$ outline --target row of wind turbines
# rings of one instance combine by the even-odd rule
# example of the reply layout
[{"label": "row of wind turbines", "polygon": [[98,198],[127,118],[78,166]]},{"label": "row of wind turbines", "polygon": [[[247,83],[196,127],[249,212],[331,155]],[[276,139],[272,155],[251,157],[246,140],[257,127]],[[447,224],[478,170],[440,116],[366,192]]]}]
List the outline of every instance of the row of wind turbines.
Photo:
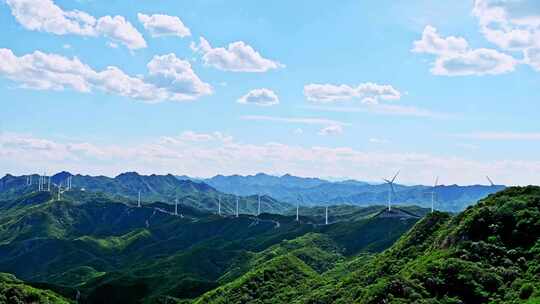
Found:
[{"label": "row of wind turbines", "polygon": [[[59,201],[61,200],[61,196],[64,192],[72,190],[72,176],[68,176],[64,181],[59,183],[58,185],[52,182],[51,176],[48,176],[44,171],[43,175],[38,175],[37,192],[52,192],[51,185],[57,187],[57,200]],[[26,177],[26,185],[32,188],[33,184],[33,177],[34,176],[30,175]]]},{"label": "row of wind turbines", "polygon": [[[400,173],[400,171],[396,171],[398,172],[392,177],[387,179],[388,178],[383,178],[383,182],[384,181],[389,185],[388,200],[388,211],[391,211],[392,205],[392,201],[393,195],[396,196],[395,194],[394,184],[397,178]],[[440,185],[438,184],[439,180],[439,179],[438,175],[435,179],[435,181],[431,191],[427,194],[431,194],[431,210],[432,214],[435,210],[436,196],[436,188]],[[495,185],[492,180],[489,176],[485,176],[491,187],[495,186]]]},{"label": "row of wind turbines", "polygon": [[[38,191],[44,191],[51,192],[51,183],[58,188],[58,195],[57,200],[61,200],[61,196],[63,193],[72,189],[72,176],[67,177],[65,181],[61,182],[57,185],[51,182],[51,177],[45,174],[38,176]],[[383,178],[383,181],[389,185],[388,193],[387,210],[392,212],[392,207],[393,199],[397,196],[394,187],[396,181],[401,171],[397,171],[396,174],[389,178]],[[437,199],[437,194],[436,190],[439,185],[439,177],[436,177],[430,192],[427,193],[431,195],[431,212],[435,212],[435,206]],[[296,207],[296,215],[295,219],[298,223],[300,220],[300,205],[304,205],[304,201],[302,195],[298,195]],[[174,216],[184,216],[179,211],[179,201],[176,197],[175,202]],[[256,217],[259,217],[261,213],[261,195],[257,194],[257,201],[258,203]],[[217,199],[218,207],[217,213],[220,217],[223,215],[221,206],[222,200],[221,195]],[[239,196],[235,195],[236,206],[234,216],[239,218]],[[325,206],[325,225],[329,225],[329,207]],[[26,182],[27,186],[33,186],[32,175],[27,176]],[[141,192],[139,190],[137,206],[141,208]],[[486,178],[491,186],[495,185],[490,177],[486,175]]]}]

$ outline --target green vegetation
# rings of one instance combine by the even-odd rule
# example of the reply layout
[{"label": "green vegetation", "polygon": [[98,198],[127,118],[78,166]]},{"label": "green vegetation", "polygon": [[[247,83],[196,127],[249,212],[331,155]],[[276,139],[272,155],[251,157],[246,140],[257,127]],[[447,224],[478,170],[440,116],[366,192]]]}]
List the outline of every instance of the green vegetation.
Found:
[{"label": "green vegetation", "polygon": [[[457,216],[436,212],[425,217],[388,249],[381,253],[372,255],[361,254],[334,260],[333,267],[322,273],[316,271],[317,263],[310,263],[295,255],[296,247],[290,253],[273,249],[277,253],[275,259],[262,258],[269,254],[264,252],[252,258],[259,263],[250,264],[252,270],[237,279],[201,296],[196,303],[269,303],[267,294],[272,294],[277,303],[343,304],[348,303],[420,303],[439,304],[462,303],[466,304],[497,303],[513,304],[522,303],[540,303],[540,187],[527,187],[522,188],[510,188],[487,198]],[[315,237],[307,235],[292,242],[312,249],[321,247],[304,240]],[[273,274],[278,268],[281,273],[289,273],[294,282]],[[324,243],[335,244],[336,236],[330,236]],[[280,282],[288,282],[286,287]],[[307,291],[303,286],[311,286]],[[280,265],[286,260],[287,265]]]},{"label": "green vegetation", "polygon": [[[457,215],[439,212],[431,213],[417,207],[396,208],[393,212],[381,211],[382,207],[332,206],[331,225],[322,225],[322,208],[305,208],[299,223],[294,220],[295,213],[230,216],[217,216],[197,207],[182,207],[183,217],[173,215],[171,206],[163,203],[147,203],[138,209],[130,199],[111,193],[96,193],[88,191],[71,191],[59,202],[47,193],[21,193],[0,203],[0,271],[12,273],[27,283],[8,275],[0,276],[2,295],[16,296],[23,303],[67,303],[59,294],[73,300],[80,290],[82,303],[248,303],[339,304],[354,303],[497,304],[540,303],[540,187],[510,188],[492,195]],[[125,185],[132,179],[140,180],[137,174],[117,177]],[[166,187],[151,183],[153,178],[141,178],[153,188]],[[199,198],[210,197],[216,193],[205,193]]]},{"label": "green vegetation", "polygon": [[[259,217],[243,214],[238,217],[214,215],[195,208],[182,207],[183,217],[173,215],[171,206],[163,203],[144,204],[140,209],[127,200],[110,194],[75,190],[66,193],[61,201],[57,201],[48,193],[27,193],[4,202],[0,219],[0,271],[12,273],[37,287],[50,289],[73,300],[77,290],[81,292],[81,299],[86,303],[118,303],[190,301],[218,287],[231,283],[247,274],[257,270],[259,266],[279,260],[279,270],[289,261],[297,261],[296,267],[309,270],[308,279],[314,273],[318,276],[360,252],[378,252],[388,247],[412,226],[419,218],[397,219],[373,217],[375,209],[367,211],[356,208],[351,216],[342,211],[343,217],[334,219],[335,223],[324,227],[318,217],[303,216],[298,223],[293,217],[263,213]],[[282,276],[276,272],[274,278]],[[266,289],[273,289],[271,283]]]},{"label": "green vegetation", "polygon": [[0,273],[0,304],[46,304],[50,303],[59,304],[69,304],[71,302],[51,291],[35,288],[25,284],[10,274]]}]

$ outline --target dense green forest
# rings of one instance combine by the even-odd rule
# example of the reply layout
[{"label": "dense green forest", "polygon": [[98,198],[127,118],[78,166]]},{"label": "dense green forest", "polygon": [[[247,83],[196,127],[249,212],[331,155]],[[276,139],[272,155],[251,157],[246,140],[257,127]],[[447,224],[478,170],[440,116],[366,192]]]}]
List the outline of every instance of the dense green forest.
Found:
[{"label": "dense green forest", "polygon": [[[298,222],[294,210],[276,214],[264,212],[257,217],[247,208],[237,217],[230,213],[220,215],[195,205],[183,205],[180,214],[174,215],[174,205],[148,199],[138,208],[131,197],[111,188],[98,192],[76,189],[64,193],[59,201],[54,192],[25,191],[23,186],[5,188],[0,204],[0,273],[0,300],[9,303],[70,303],[78,297],[80,303],[296,303],[314,304],[347,303],[540,303],[540,187],[510,188],[492,195],[458,214],[434,212],[417,207],[394,208],[391,213],[381,206],[362,207],[341,205],[332,207],[328,225],[324,224],[324,207],[304,208]],[[198,194],[202,198],[221,194],[210,188]]]}]

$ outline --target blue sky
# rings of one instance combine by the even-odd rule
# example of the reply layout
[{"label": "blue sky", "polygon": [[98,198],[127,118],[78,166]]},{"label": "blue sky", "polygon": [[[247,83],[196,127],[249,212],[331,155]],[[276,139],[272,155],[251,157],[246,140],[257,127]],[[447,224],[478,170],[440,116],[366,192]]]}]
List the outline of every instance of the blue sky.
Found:
[{"label": "blue sky", "polygon": [[0,5],[0,101],[0,174],[68,170],[78,173],[114,175],[124,171],[210,176],[217,174],[289,173],[303,176],[346,177],[375,181],[402,168],[402,183],[430,183],[437,174],[445,184],[486,183],[484,175],[489,175],[498,183],[523,184],[540,183],[540,131],[538,127],[540,67],[540,5],[532,1],[409,1],[400,4],[395,1],[302,1],[195,1],[1,0]]}]

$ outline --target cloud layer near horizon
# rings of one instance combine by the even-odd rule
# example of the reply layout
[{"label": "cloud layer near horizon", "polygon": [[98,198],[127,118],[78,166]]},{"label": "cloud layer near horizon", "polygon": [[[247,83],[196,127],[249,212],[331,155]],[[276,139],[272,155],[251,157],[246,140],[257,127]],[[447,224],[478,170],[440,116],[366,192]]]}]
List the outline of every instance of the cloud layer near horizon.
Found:
[{"label": "cloud layer near horizon", "polygon": [[122,172],[134,170],[146,174],[154,173],[161,174],[169,173],[199,176],[212,176],[216,174],[251,174],[262,172],[273,174],[282,174],[289,173],[301,176],[345,176],[362,180],[377,180],[396,169],[402,169],[401,182],[412,183],[430,183],[435,173],[440,176],[443,183],[450,184],[457,182],[470,184],[484,183],[483,176],[489,175],[497,179],[497,183],[514,184],[524,184],[534,181],[539,182],[537,173],[540,169],[540,162],[508,160],[484,161],[419,153],[386,153],[368,152],[348,147],[300,146],[271,142],[260,144],[248,144],[237,141],[232,137],[218,132],[210,133],[201,133],[187,131],[175,136],[163,136],[155,140],[148,140],[138,145],[99,145],[88,142],[64,142],[22,134],[4,133],[0,135],[0,167],[4,170],[1,174],[7,173],[20,174],[45,170],[52,172],[63,170],[69,170],[77,173],[115,175]]}]

